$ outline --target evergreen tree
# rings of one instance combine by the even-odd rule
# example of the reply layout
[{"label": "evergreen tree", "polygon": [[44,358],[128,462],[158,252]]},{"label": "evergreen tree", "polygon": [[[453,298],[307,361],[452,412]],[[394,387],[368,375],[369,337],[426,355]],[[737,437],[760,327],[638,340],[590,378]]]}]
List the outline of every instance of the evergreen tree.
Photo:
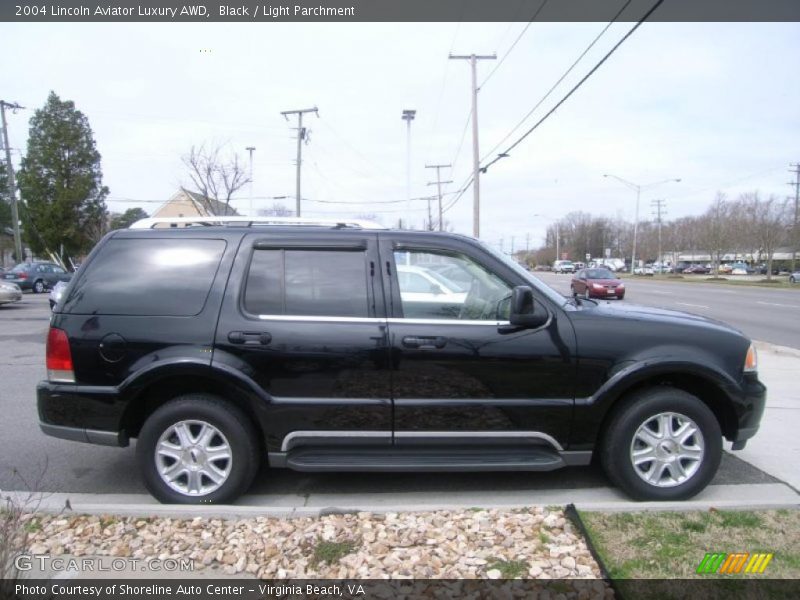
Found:
[{"label": "evergreen tree", "polygon": [[133,223],[141,219],[148,218],[148,214],[142,209],[137,207],[128,209],[121,215],[117,215],[111,219],[111,230],[127,228]]},{"label": "evergreen tree", "polygon": [[102,185],[100,158],[87,117],[76,109],[72,101],[63,101],[52,91],[44,107],[36,111],[30,122],[27,150],[17,177],[20,193],[26,209],[22,212],[28,244],[37,255],[58,250],[62,244],[66,253],[73,256],[87,253],[106,230],[106,213],[105,199],[109,189]]}]

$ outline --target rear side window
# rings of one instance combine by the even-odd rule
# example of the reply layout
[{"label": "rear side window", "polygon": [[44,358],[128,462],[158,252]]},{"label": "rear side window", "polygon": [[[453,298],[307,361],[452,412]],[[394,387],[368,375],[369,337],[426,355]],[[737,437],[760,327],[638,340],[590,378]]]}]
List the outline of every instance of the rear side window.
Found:
[{"label": "rear side window", "polygon": [[194,316],[202,311],[226,246],[224,240],[198,239],[138,239],[110,239],[87,268],[64,304],[63,312],[77,314],[136,315],[159,316]]},{"label": "rear side window", "polygon": [[369,317],[366,259],[364,251],[258,249],[253,252],[244,295],[244,308],[248,313],[262,315]]}]

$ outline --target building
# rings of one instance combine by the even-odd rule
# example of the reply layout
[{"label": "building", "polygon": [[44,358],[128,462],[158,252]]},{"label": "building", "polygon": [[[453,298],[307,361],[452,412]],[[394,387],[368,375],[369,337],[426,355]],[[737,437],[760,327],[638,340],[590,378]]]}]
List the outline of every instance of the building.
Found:
[{"label": "building", "polygon": [[238,216],[237,211],[230,206],[196,192],[192,192],[181,187],[177,192],[154,212],[150,217],[157,218],[211,216]]}]

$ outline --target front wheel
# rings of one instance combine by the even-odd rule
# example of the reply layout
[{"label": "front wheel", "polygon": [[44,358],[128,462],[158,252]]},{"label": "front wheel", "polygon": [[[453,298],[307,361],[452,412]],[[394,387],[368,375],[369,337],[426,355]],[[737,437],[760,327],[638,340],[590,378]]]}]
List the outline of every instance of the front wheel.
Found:
[{"label": "front wheel", "polygon": [[159,408],[144,422],[136,447],[137,458],[148,490],[162,503],[196,504],[219,503],[233,500],[245,492],[251,484],[259,465],[258,439],[252,424],[244,413],[235,406],[215,396],[204,394],[190,394],[176,398]]},{"label": "front wheel", "polygon": [[601,454],[601,462],[609,478],[628,495],[640,500],[676,500],[690,498],[704,489],[715,475],[720,463],[722,451],[722,436],[719,424],[711,410],[696,397],[682,390],[668,387],[658,387],[639,392],[630,397],[616,410],[605,432]]}]

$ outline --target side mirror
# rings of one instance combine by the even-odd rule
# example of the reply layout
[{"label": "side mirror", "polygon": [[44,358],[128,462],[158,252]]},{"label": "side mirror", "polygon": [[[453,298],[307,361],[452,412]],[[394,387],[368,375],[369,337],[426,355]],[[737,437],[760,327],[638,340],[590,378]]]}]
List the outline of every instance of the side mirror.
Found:
[{"label": "side mirror", "polygon": [[535,305],[533,291],[529,286],[516,286],[512,291],[509,322],[514,326],[525,328],[530,328],[537,327],[544,324],[547,319],[547,313],[543,311],[539,312],[535,312]]}]

